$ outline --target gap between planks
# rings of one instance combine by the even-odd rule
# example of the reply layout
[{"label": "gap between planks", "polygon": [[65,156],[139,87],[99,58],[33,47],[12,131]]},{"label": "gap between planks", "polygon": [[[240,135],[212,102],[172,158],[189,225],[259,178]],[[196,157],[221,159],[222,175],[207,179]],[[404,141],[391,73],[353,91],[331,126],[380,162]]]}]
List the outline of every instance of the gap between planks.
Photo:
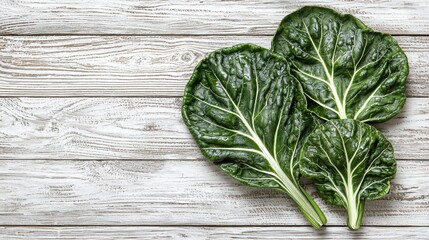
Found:
[{"label": "gap between planks", "polygon": [[213,239],[219,240],[230,239],[287,239],[363,239],[424,239],[429,233],[429,229],[420,227],[364,227],[357,231],[351,231],[344,227],[328,227],[317,230],[307,227],[230,227],[226,226],[220,227],[166,227],[162,226],[146,227],[125,226],[123,227],[67,227],[63,228],[47,227],[23,227],[19,228],[7,227],[2,227],[0,235],[12,239],[45,239],[49,238],[85,239],[115,239],[113,240],[124,239]]},{"label": "gap between planks", "polygon": [[[311,225],[303,224],[298,224],[294,225],[290,224],[278,225],[269,224],[255,225],[246,224],[240,225],[241,224],[232,225],[224,224],[226,225],[216,224],[204,224],[200,225],[194,224],[176,224],[178,225],[166,224],[151,225],[145,224],[119,224],[115,225],[109,224],[79,224],[73,225],[69,224],[63,225],[62,224],[56,225],[16,225],[0,224],[0,227],[17,228],[46,228],[44,227],[53,228],[74,228],[97,227],[119,228],[126,227],[143,227],[141,228],[150,227],[170,227],[209,228],[237,227],[237,228],[241,227],[248,228],[246,227],[255,228],[281,228],[285,227],[308,228],[312,228]],[[394,228],[398,227],[405,228],[427,228],[429,225],[426,226],[422,225],[366,225],[362,224],[361,227],[371,227]],[[343,228],[347,228],[347,226],[340,224],[330,224],[328,225],[324,225],[323,228],[337,228],[339,227]]]},{"label": "gap between planks", "polygon": [[[116,159],[49,159],[49,161],[73,161],[86,162],[84,161],[93,162],[106,162],[127,161],[137,162],[141,161],[143,162],[148,161],[160,161],[167,162],[171,161],[178,162],[189,162],[200,161],[205,162],[203,161],[208,161],[210,160],[204,158],[192,159],[123,159],[120,158]],[[429,159],[396,159],[396,161],[402,162],[419,161],[428,161]],[[33,159],[27,158],[29,159],[18,159],[16,160],[23,161],[29,161],[44,160],[42,159]],[[0,158],[0,162],[4,161],[8,161],[11,159],[4,159]]]},{"label": "gap between planks", "polygon": [[[6,34],[0,33],[0,37],[14,37],[12,36],[21,37],[65,37],[69,36],[80,37],[135,37],[192,37],[247,37],[245,36],[252,37],[273,37],[275,33],[274,31],[272,34],[246,34],[248,33],[240,34],[241,33],[233,34],[234,33],[228,34],[212,34],[208,33],[200,34],[161,34],[163,33],[157,34],[121,34],[78,34],[80,33],[75,34],[71,33],[53,34]],[[389,34],[394,37],[429,37],[429,34],[395,34]]]}]

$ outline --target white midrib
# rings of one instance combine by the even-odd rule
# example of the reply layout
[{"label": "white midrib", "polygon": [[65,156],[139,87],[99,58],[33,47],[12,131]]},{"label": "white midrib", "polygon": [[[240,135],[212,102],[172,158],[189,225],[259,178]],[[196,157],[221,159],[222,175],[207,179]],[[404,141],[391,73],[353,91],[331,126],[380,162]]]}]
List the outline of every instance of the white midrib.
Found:
[{"label": "white midrib", "polygon": [[[361,146],[362,135],[361,136],[357,147],[352,157],[350,158],[349,158],[343,137],[342,137],[340,132],[338,128],[334,125],[333,125],[336,129],[341,138],[344,154],[346,159],[347,181],[344,185],[346,193],[346,201],[348,214],[348,218],[353,221],[348,224],[352,224],[354,229],[359,214],[358,211],[358,204],[357,200],[356,193],[353,189],[353,177],[352,173],[353,173],[355,169],[351,170],[353,160],[354,160],[358,150],[359,150],[360,144]],[[344,176],[337,170],[338,172],[341,176],[344,182]]]},{"label": "white midrib", "polygon": [[316,52],[318,57],[318,61],[322,64],[325,73],[328,79],[329,80],[328,85],[330,88],[334,98],[334,100],[337,106],[338,112],[339,117],[342,119],[347,119],[345,108],[342,104],[338,94],[334,83],[333,75],[330,74],[324,61],[320,54],[319,50],[316,46],[309,32],[307,25],[303,22],[305,26],[307,34],[312,44],[312,45]]},{"label": "white midrib", "polygon": [[249,123],[245,120],[240,111],[237,110],[241,120],[244,124],[249,132],[253,140],[257,145],[262,152],[264,157],[265,157],[276,174],[278,179],[283,185],[286,189],[285,190],[290,193],[290,197],[292,198],[300,205],[317,221],[318,215],[314,210],[312,205],[308,203],[308,201],[303,194],[292,182],[287,176],[281,168],[278,162],[274,158],[262,142],[257,134],[253,130],[250,126]]},{"label": "white midrib", "polygon": [[307,199],[299,189],[292,182],[283,171],[278,163],[268,150],[259,137],[244,117],[238,107],[232,99],[222,84],[218,78],[218,80],[223,90],[233,105],[240,119],[243,123],[251,135],[251,139],[256,143],[258,147],[262,152],[263,156],[268,162],[274,171],[279,181],[281,182],[285,189],[298,205],[300,205],[308,214],[312,216],[313,220],[318,222],[321,226],[323,224],[320,220],[318,213],[314,210],[313,206],[309,203]]},{"label": "white midrib", "polygon": [[[357,64],[355,62],[355,67],[354,72],[351,78],[347,88],[341,101],[334,83],[334,68],[332,68],[332,73],[330,73],[325,62],[321,56],[319,51],[321,40],[320,40],[318,49],[315,43],[309,32],[307,25],[303,22],[308,36],[317,55],[317,59],[315,56],[311,56],[315,59],[322,65],[325,73],[328,79],[328,81],[322,79],[324,83],[328,85],[333,95],[335,103],[337,107],[338,111],[333,111],[338,115],[340,119],[347,119],[346,104],[347,96],[351,88],[355,78],[358,73],[359,72],[374,63],[378,61],[381,57],[379,59],[369,63],[365,65],[358,69],[356,69],[357,65],[361,61],[363,54],[359,59]],[[366,100],[360,108],[358,109],[352,119],[358,120],[359,116],[366,108],[370,101],[371,101],[382,85],[381,83]],[[313,99],[311,99],[320,105],[332,111],[332,109],[321,103]],[[334,60],[335,54],[335,50],[337,46],[336,42],[334,52],[332,58],[332,65],[336,64]],[[300,72],[315,79],[319,79],[315,76],[313,76],[302,71]],[[368,43],[365,42],[364,52]],[[364,122],[368,121],[368,119],[363,121]]]},{"label": "white midrib", "polygon": [[346,191],[347,201],[348,208],[347,206],[348,214],[348,218],[352,221],[348,224],[355,226],[359,214],[358,211],[357,197],[356,199],[353,189],[353,186],[352,179],[349,175],[347,185]]},{"label": "white midrib", "polygon": [[[356,209],[355,193],[353,190],[353,177],[351,174],[352,170],[351,169],[351,162],[354,157],[354,156],[350,159],[349,159],[343,138],[341,136],[341,140],[343,145],[343,149],[345,154],[346,160],[347,180],[345,184],[344,184],[346,195],[346,200],[349,217],[352,219],[356,219],[353,217],[356,216],[357,212],[355,211]],[[341,172],[337,169],[338,172],[341,176],[344,182],[345,179],[344,176],[342,176]]]}]

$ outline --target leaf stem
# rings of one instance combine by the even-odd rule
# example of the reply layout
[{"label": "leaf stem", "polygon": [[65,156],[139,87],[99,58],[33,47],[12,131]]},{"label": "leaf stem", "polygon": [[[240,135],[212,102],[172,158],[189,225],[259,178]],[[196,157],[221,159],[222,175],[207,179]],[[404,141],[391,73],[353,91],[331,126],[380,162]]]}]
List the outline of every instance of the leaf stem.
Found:
[{"label": "leaf stem", "polygon": [[347,208],[348,214],[348,225],[349,229],[354,230],[358,230],[360,227],[362,220],[364,209],[365,202],[363,201],[359,201],[355,198],[351,199],[349,199]]},{"label": "leaf stem", "polygon": [[[296,186],[300,189],[295,193],[295,196],[291,195],[289,196],[297,203],[298,207],[304,216],[310,223],[313,227],[317,229],[326,224],[327,220],[324,214],[314,200],[309,195],[306,191],[299,186]],[[299,195],[301,198],[301,200],[298,200],[294,197]]]}]

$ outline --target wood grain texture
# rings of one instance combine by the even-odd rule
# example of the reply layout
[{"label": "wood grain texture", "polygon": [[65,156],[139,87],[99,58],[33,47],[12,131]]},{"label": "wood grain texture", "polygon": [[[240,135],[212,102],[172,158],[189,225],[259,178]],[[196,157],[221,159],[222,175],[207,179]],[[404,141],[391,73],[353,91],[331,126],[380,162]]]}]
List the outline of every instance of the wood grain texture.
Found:
[{"label": "wood grain texture", "polygon": [[408,227],[404,228],[392,227],[363,227],[358,231],[353,232],[348,230],[344,227],[327,227],[317,231],[309,227],[295,227],[291,226],[285,227],[170,227],[136,227],[138,226],[124,227],[119,227],[0,227],[0,238],[12,240],[25,239],[57,239],[80,240],[90,240],[99,239],[108,240],[135,239],[150,240],[154,239],[158,240],[167,239],[208,239],[217,240],[234,239],[239,240],[256,239],[260,240],[271,239],[269,240],[278,239],[282,240],[293,239],[323,239],[327,240],[334,239],[359,239],[363,240],[384,239],[388,240],[395,239],[426,239],[429,234],[429,228],[425,227]]},{"label": "wood grain texture", "polygon": [[[216,49],[246,42],[249,42],[270,48],[271,36],[210,36],[188,37],[154,36],[150,37],[136,36],[0,36],[0,96],[145,96],[182,96],[184,87],[198,62],[207,54]],[[419,37],[397,36],[396,38],[409,58],[410,70],[407,87],[407,96],[429,96],[429,41],[429,37]]]},{"label": "wood grain texture", "polygon": [[[429,32],[429,2],[425,0],[372,1],[362,0],[283,1],[163,0],[93,0],[89,1],[49,0],[2,0],[0,7],[0,239],[263,239],[426,239],[429,234],[429,160],[429,146]],[[411,68],[407,88],[408,101],[402,114],[389,122],[376,125],[393,142],[398,160],[398,173],[389,195],[384,199],[367,202],[362,228],[356,233],[346,229],[346,214],[343,209],[324,205],[310,186],[310,191],[327,215],[330,226],[319,231],[310,228],[291,200],[278,192],[241,186],[212,164],[204,160],[181,119],[180,108],[183,89],[197,63],[208,53],[216,49],[245,42],[251,42],[268,48],[275,29],[284,16],[304,5],[323,5],[354,15],[376,30],[393,34],[408,56]]]},{"label": "wood grain texture", "polygon": [[[255,225],[309,225],[292,201],[282,193],[271,190],[257,189],[241,185],[211,163],[203,161],[49,161],[3,160],[0,169],[0,194],[2,201],[0,205],[0,225],[188,225],[238,225],[242,226]],[[398,161],[398,171],[389,195],[379,200],[366,202],[363,226],[429,226],[428,209],[429,194],[429,161]],[[346,211],[339,207],[330,207],[320,201],[312,189],[311,194],[320,204],[321,208],[326,214],[330,225],[346,226]]]},{"label": "wood grain texture", "polygon": [[[180,111],[181,103],[181,98],[4,98],[0,99],[0,155],[0,159],[141,159],[199,159],[203,158],[182,119]],[[425,160],[429,159],[429,98],[408,98],[406,105],[402,113],[392,120],[385,123],[376,125],[388,138],[393,143],[396,157],[400,159],[418,159]]]},{"label": "wood grain texture", "polygon": [[344,0],[330,1],[326,0],[285,1],[256,0],[246,1],[228,1],[216,0],[212,1],[196,0],[179,1],[169,0],[148,0],[144,1],[130,0],[109,1],[103,0],[80,1],[36,0],[3,0],[0,4],[0,34],[7,34],[199,34],[245,34],[249,35],[262,34],[273,34],[278,24],[285,15],[305,5],[317,5],[328,6],[344,13],[350,13],[377,30],[397,34],[429,34],[429,27],[427,13],[429,9],[429,5],[426,0],[368,1],[358,0],[354,1]]}]

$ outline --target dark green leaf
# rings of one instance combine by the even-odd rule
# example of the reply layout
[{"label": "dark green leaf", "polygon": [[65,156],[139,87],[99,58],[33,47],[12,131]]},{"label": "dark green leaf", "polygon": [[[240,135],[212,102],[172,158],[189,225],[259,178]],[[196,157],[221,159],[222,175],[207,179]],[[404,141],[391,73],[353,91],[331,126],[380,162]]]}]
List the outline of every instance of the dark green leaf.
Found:
[{"label": "dark green leaf", "polygon": [[396,163],[392,146],[389,142],[378,130],[371,126],[351,119],[345,120],[331,120],[320,126],[312,133],[310,134],[305,143],[300,154],[300,166],[302,174],[315,182],[317,190],[322,198],[330,204],[343,206],[348,212],[348,224],[351,229],[358,229],[360,225],[366,199],[371,200],[379,198],[387,194],[390,188],[390,181],[394,176],[396,172]]},{"label": "dark green leaf", "polygon": [[393,38],[389,35],[374,31],[352,16],[340,14],[330,9],[319,7],[305,7],[285,17],[282,21],[272,42],[272,50],[288,59],[292,65],[292,72],[302,84],[306,96],[311,99],[309,109],[324,119],[353,119],[365,122],[382,122],[391,118],[400,112],[405,102],[405,85],[408,74],[408,64],[406,56]]},{"label": "dark green leaf", "polygon": [[306,109],[306,101],[299,84],[290,76],[288,64],[284,59],[271,53],[270,51],[254,45],[245,44],[222,49],[212,53],[197,66],[185,90],[183,101],[182,113],[185,122],[189,128],[204,156],[218,165],[227,173],[239,181],[249,186],[274,188],[288,193],[296,202],[304,214],[315,227],[319,227],[327,221],[313,201],[303,191],[299,184],[298,153],[301,147],[302,140],[313,130],[314,119]]}]

